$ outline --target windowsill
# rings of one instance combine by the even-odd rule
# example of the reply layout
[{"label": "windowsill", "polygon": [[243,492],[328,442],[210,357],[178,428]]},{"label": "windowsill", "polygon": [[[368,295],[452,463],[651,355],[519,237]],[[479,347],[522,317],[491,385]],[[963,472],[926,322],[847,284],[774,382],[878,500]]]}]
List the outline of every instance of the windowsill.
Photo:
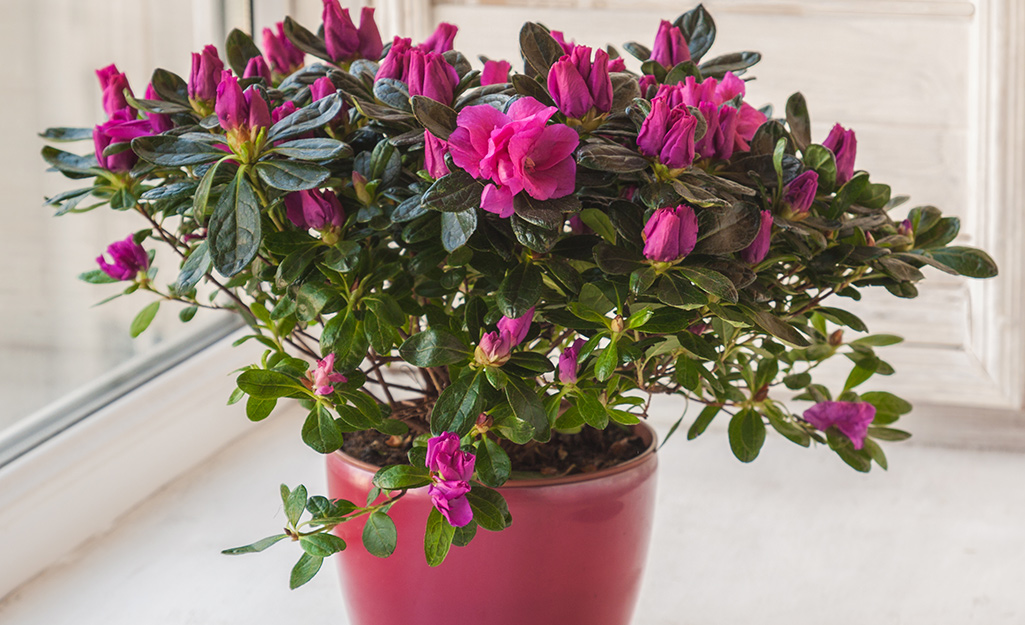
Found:
[{"label": "windowsill", "polygon": [[[1025,539],[1020,519],[1025,518],[1025,497],[1021,497],[1020,476],[1025,474],[1025,455],[921,447],[909,444],[888,446],[892,471],[857,475],[825,450],[808,452],[771,436],[759,460],[742,466],[731,455],[722,432],[713,431],[693,442],[675,438],[661,455],[660,500],[650,563],[635,623],[650,625],[756,622],[763,623],[1018,623],[1025,608],[1019,582],[1025,578]],[[300,442],[301,411],[289,410],[252,429],[212,459],[195,467],[115,522],[111,530],[83,546],[0,602],[0,623],[26,625],[42,622],[115,625],[134,623],[229,623],[318,622],[347,623],[332,562],[308,585],[294,592],[287,589],[288,572],[299,551],[284,544],[258,555],[226,557],[218,551],[268,535],[283,523],[276,484],[305,482],[312,492],[324,492],[322,460]]]}]

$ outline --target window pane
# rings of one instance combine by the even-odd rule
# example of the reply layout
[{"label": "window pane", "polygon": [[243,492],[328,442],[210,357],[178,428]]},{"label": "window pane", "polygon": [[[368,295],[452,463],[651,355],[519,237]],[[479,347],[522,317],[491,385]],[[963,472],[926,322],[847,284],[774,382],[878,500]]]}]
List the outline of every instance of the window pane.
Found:
[{"label": "window pane", "polygon": [[[188,77],[191,50],[222,39],[216,2],[165,2],[157,0],[5,0],[0,29],[0,57],[8,60],[0,128],[0,188],[4,189],[0,246],[6,257],[6,271],[0,272],[0,407],[0,438],[5,428],[133,357],[149,352],[160,342],[224,319],[200,313],[189,325],[178,322],[178,305],[163,305],[150,329],[133,341],[128,330],[132,318],[155,297],[140,293],[93,308],[94,304],[123,290],[124,284],[93,285],[77,280],[76,275],[97,268],[95,259],[111,243],[145,227],[140,216],[103,207],[87,215],[70,214],[55,218],[53,207],[43,205],[44,197],[89,185],[90,180],[70,180],[48,171],[38,152],[45,144],[36,134],[50,126],[91,127],[105,120],[99,84],[94,70],[112,63],[127,74],[134,93],[142,97],[153,67],[162,67]],[[78,154],[93,153],[92,141],[56,144],[58,148]],[[158,285],[173,282],[175,263],[164,263],[166,274],[156,276]]]}]

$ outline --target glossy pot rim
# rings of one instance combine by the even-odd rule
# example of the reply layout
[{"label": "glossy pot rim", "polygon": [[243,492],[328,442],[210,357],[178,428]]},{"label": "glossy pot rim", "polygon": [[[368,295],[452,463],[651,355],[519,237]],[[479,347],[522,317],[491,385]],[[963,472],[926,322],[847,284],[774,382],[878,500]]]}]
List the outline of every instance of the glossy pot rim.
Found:
[{"label": "glossy pot rim", "polygon": [[[574,474],[550,478],[510,479],[500,489],[515,488],[534,488],[583,483],[602,479],[628,471],[646,462],[655,455],[657,448],[657,435],[653,428],[643,420],[637,424],[631,426],[634,432],[647,442],[644,450],[638,455],[624,462],[595,472]],[[377,472],[381,467],[360,460],[348,455],[339,449],[331,455],[337,455],[342,462],[372,474]]]}]

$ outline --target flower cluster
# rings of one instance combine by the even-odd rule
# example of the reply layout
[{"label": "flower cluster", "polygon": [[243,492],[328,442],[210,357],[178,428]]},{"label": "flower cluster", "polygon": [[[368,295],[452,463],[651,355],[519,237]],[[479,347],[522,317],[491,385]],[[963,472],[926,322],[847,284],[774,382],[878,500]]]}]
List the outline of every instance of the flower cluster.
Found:
[{"label": "flower cluster", "polygon": [[[453,47],[458,29],[443,23],[421,44],[400,36],[384,46],[372,8],[361,9],[358,25],[337,0],[324,0],[321,25],[308,29],[289,18],[262,33],[262,49],[243,32],[233,32],[223,52],[210,44],[194,54],[187,78],[157,69],[140,100],[114,65],[98,70],[104,120],[93,129],[52,129],[43,136],[64,141],[93,138],[86,156],[47,146],[42,155],[53,168],[89,185],[47,200],[69,214],[86,198],[144,218],[142,229],[109,247],[82,278],[97,283],[121,282],[121,295],[153,298],[131,327],[141,333],[162,304],[182,303],[184,321],[201,309],[227,309],[244,315],[250,340],[266,349],[259,361],[239,372],[235,395],[255,422],[288,398],[309,411],[301,439],[320,454],[337,451],[355,432],[406,453],[409,464],[382,468],[374,479],[383,499],[328,502],[289,493],[290,518],[303,501],[313,518],[285,530],[309,548],[311,538],[359,516],[373,525],[366,546],[378,556],[391,553],[385,517],[409,492],[422,487],[434,505],[424,552],[432,565],[480,528],[500,531],[512,521],[500,489],[516,471],[560,472],[561,468],[526,464],[560,457],[544,446],[594,427],[625,437],[643,418],[652,394],[670,394],[687,406],[688,438],[701,435],[713,419],[729,420],[729,447],[742,462],[755,460],[770,428],[803,447],[822,444],[859,472],[887,463],[880,442],[907,436],[893,424],[912,407],[893,393],[866,390],[874,376],[893,373],[876,348],[894,342],[893,337],[866,335],[865,323],[835,302],[873,288],[912,299],[929,267],[978,279],[996,275],[996,264],[981,250],[952,244],[960,224],[930,205],[900,210],[901,197],[856,165],[856,131],[838,124],[817,144],[803,95],[792,94],[780,118],[749,103],[748,72],[761,56],[749,51],[705,59],[717,31],[703,6],[658,26],[651,41],[624,46],[634,59],[530,22],[520,32],[522,67],[498,58],[478,64]],[[831,388],[817,380],[820,364],[838,355],[854,367],[844,384]],[[180,258],[169,284],[158,284],[153,258]],[[339,544],[327,536],[315,548]],[[153,256],[159,244],[173,253]]]}]

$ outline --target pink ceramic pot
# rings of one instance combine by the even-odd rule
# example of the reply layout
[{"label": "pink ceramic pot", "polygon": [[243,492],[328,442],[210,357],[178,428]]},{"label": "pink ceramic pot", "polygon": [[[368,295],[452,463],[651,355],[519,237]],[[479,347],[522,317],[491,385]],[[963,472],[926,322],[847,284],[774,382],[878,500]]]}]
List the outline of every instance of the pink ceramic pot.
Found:
[{"label": "pink ceramic pot", "polygon": [[[386,560],[367,554],[361,543],[362,519],[340,525],[336,531],[349,546],[334,558],[339,564],[346,605],[352,625],[629,625],[638,593],[649,542],[655,499],[657,462],[653,430],[645,424],[635,427],[648,446],[643,454],[619,466],[595,473],[543,480],[510,481],[500,489],[508,503],[513,519],[511,527],[499,533],[480,529],[468,547],[452,547],[444,564],[432,569],[426,565],[422,540],[431,505],[426,487],[410,491],[389,512],[398,527],[397,551]],[[327,457],[329,497],[364,502],[377,468],[337,452]]]}]

